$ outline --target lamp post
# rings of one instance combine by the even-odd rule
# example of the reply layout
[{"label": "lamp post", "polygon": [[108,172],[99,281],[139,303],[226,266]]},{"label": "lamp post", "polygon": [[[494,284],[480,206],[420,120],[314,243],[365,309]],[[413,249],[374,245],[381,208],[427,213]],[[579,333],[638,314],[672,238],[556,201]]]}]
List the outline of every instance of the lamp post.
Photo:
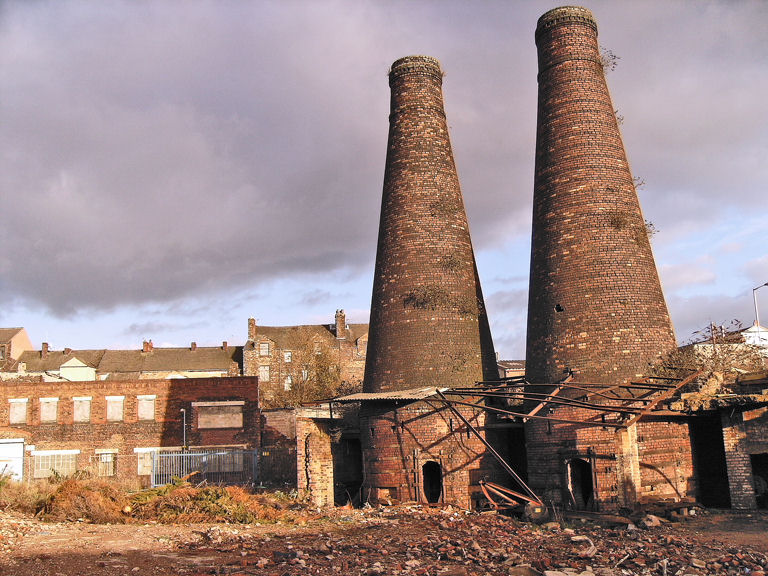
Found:
[{"label": "lamp post", "polygon": [[185,450],[187,445],[186,438],[186,411],[183,407],[180,411],[182,413],[183,421],[182,431],[183,433],[183,444],[182,449]]},{"label": "lamp post", "polygon": [[762,345],[761,330],[759,317],[759,313],[756,294],[758,289],[763,287],[768,286],[768,282],[754,288],[753,289],[753,297],[755,313],[755,320],[757,328],[757,335],[758,345],[760,346]]}]

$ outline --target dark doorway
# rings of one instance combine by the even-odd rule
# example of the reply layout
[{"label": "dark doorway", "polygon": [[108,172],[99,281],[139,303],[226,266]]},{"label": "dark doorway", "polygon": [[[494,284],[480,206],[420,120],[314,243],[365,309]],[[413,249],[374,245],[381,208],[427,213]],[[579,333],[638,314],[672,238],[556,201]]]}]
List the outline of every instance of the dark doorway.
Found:
[{"label": "dark doorway", "polygon": [[362,452],[360,440],[356,438],[348,438],[342,437],[339,441],[331,444],[332,450],[334,474],[334,497],[336,505],[342,506],[350,503],[355,506],[360,505],[360,489],[363,477],[362,472]]},{"label": "dark doorway", "polygon": [[441,466],[438,462],[430,461],[425,463],[422,467],[423,489],[425,497],[428,503],[439,503],[442,493],[442,471]]},{"label": "dark doorway", "polygon": [[754,454],[750,456],[755,492],[757,503],[757,507],[763,509],[768,509],[768,452],[761,454]]},{"label": "dark doorway", "polygon": [[592,467],[589,461],[579,458],[575,458],[568,461],[567,465],[568,479],[568,487],[575,510],[584,510],[592,507],[593,497],[593,484]]},{"label": "dark doorway", "polygon": [[697,498],[700,504],[708,507],[721,508],[731,508],[730,492],[721,420],[718,414],[693,417],[689,424],[694,470],[697,486]]}]

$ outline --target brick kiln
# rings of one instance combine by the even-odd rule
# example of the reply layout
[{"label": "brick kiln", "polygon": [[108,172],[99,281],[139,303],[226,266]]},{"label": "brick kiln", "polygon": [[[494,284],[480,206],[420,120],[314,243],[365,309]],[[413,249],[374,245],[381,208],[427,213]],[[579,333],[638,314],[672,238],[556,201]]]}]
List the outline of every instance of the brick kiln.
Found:
[{"label": "brick kiln", "polygon": [[[359,424],[364,467],[363,497],[373,501],[414,499],[427,502],[448,501],[469,505],[471,484],[476,484],[486,463],[485,447],[478,438],[463,432],[463,425],[443,403],[429,400],[437,387],[466,386],[497,377],[495,358],[443,106],[442,73],[438,60],[424,56],[410,56],[395,61],[390,70],[391,103],[390,124],[371,312],[370,335]],[[465,410],[467,419],[482,427],[487,417],[481,410]]]}]

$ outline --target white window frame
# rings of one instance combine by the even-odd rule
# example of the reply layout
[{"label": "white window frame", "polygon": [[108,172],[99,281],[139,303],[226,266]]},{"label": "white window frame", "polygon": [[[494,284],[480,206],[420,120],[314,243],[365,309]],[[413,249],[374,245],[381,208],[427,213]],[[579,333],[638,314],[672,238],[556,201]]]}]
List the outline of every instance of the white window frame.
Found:
[{"label": "white window frame", "polygon": [[113,477],[117,475],[117,461],[118,449],[94,449],[95,456],[91,459],[96,468],[97,477]]},{"label": "white window frame", "polygon": [[[9,404],[9,425],[27,424],[28,420],[29,400],[28,398],[13,398],[8,400]],[[13,406],[21,404],[24,404],[24,415],[23,420],[18,419],[14,419],[14,413],[19,411],[18,410],[14,411]]]},{"label": "white window frame", "polygon": [[259,342],[259,356],[263,357],[270,356],[271,348],[270,342],[262,341],[263,342]]},{"label": "white window frame", "polygon": [[33,478],[47,478],[53,475],[54,469],[60,476],[69,476],[77,470],[77,457],[80,453],[80,450],[34,450],[30,451],[33,458]]}]

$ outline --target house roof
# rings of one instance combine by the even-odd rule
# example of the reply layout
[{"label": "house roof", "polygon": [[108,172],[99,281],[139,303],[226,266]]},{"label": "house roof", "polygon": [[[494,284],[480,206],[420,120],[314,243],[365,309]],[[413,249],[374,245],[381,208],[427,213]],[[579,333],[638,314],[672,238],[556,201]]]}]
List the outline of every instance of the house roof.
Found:
[{"label": "house roof", "polygon": [[18,361],[25,364],[27,372],[37,372],[58,371],[61,365],[73,358],[77,358],[85,364],[93,368],[98,368],[100,362],[106,350],[69,350],[67,354],[65,351],[51,351],[50,349],[44,358],[42,352],[38,350],[25,351],[20,356]]},{"label": "house roof", "polygon": [[25,363],[27,372],[35,372],[58,371],[62,365],[74,357],[103,374],[118,373],[132,373],[166,371],[193,371],[218,370],[227,372],[232,362],[240,363],[242,356],[242,347],[229,346],[226,350],[222,347],[172,348],[153,348],[149,353],[138,350],[84,350],[56,351],[49,350],[44,358],[41,351],[25,351],[20,357],[19,361]]},{"label": "house roof", "polygon": [[[336,340],[335,327],[334,323],[317,325],[279,326],[259,326],[256,335],[256,341],[266,338],[275,343],[278,348],[288,350],[296,346],[299,339],[307,337],[311,339],[317,338],[330,342]],[[346,339],[350,342],[355,342],[361,337],[367,334],[369,325],[365,324],[347,324]],[[253,342],[249,342],[247,346],[253,347]]]},{"label": "house roof", "polygon": [[24,329],[21,327],[16,327],[14,328],[0,328],[0,342],[8,342],[21,331]]}]

